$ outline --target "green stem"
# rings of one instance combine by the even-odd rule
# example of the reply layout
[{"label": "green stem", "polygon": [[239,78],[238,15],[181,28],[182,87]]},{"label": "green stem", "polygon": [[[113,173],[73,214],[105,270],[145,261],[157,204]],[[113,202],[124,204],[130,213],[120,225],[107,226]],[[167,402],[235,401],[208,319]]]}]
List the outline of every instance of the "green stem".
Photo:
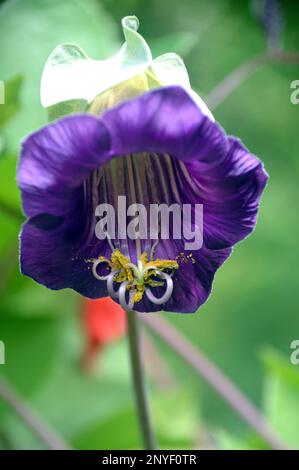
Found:
[{"label": "green stem", "polygon": [[141,433],[142,435],[143,445],[146,450],[153,450],[157,449],[156,440],[150,417],[146,386],[145,378],[142,363],[140,344],[141,343],[138,319],[136,313],[132,311],[127,311],[128,321],[128,328],[129,344],[132,373],[132,377],[135,394],[137,411]]}]

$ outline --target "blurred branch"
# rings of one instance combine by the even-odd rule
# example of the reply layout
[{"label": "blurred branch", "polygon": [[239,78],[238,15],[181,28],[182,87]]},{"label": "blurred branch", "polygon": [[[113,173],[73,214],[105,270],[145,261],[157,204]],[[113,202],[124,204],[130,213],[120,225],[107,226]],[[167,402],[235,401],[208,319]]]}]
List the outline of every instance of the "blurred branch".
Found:
[{"label": "blurred branch", "polygon": [[21,212],[17,209],[11,206],[5,202],[0,200],[0,212],[1,212],[11,218],[16,220],[17,222],[22,223],[23,223],[25,219],[24,218]]},{"label": "blurred branch", "polygon": [[283,12],[279,0],[251,0],[250,8],[253,15],[255,17],[262,27],[266,36],[268,50],[278,49],[282,47],[282,38],[283,32],[285,25],[285,21]]},{"label": "blurred branch", "polygon": [[141,315],[144,322],[174,350],[179,355],[218,393],[244,420],[247,424],[257,432],[268,444],[272,449],[286,449],[286,447],[274,433],[263,416],[259,411],[228,377],[221,371],[197,348],[173,326],[166,320],[157,314],[153,315]]},{"label": "blurred branch", "polygon": [[235,69],[212,90],[206,99],[208,107],[213,110],[218,106],[235,90],[252,75],[262,67],[270,63],[279,63],[299,64],[299,53],[290,51],[286,51],[277,49],[262,53],[242,64]]},{"label": "blurred branch", "polygon": [[48,424],[41,420],[41,418],[36,415],[34,411],[2,376],[0,379],[0,397],[28,427],[31,429],[41,442],[45,445],[47,449],[54,450],[66,450],[70,448],[56,433]]},{"label": "blurred branch", "polygon": [[295,64],[299,65],[299,54],[298,52],[290,51],[286,51],[278,49],[273,51],[269,55],[269,62],[278,62],[291,64]]}]

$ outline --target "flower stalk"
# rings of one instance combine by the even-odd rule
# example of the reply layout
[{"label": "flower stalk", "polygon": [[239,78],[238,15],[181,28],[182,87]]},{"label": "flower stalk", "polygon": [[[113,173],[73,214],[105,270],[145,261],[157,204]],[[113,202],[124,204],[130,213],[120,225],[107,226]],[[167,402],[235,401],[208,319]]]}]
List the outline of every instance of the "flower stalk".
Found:
[{"label": "flower stalk", "polygon": [[132,311],[127,311],[128,321],[128,335],[129,341],[130,359],[132,371],[132,378],[136,401],[136,406],[143,444],[144,449],[149,450],[153,450],[157,449],[156,439],[151,420],[148,400],[145,376],[143,368],[141,353],[141,346],[140,327],[136,312]]}]

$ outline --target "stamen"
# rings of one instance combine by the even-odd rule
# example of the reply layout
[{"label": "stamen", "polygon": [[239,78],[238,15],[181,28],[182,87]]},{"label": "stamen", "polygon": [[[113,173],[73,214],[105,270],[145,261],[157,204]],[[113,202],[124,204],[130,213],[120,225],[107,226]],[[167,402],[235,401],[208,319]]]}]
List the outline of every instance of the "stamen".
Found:
[{"label": "stamen", "polygon": [[[110,260],[103,257],[93,261],[92,272],[96,279],[107,282],[107,288],[109,295],[113,298],[118,299],[121,305],[126,309],[132,309],[135,303],[140,302],[145,294],[148,299],[153,303],[157,305],[161,305],[167,302],[171,297],[173,290],[173,283],[172,276],[178,268],[178,263],[174,260],[165,260],[157,259],[148,261],[148,256],[146,252],[142,253],[138,261],[138,265],[136,265],[118,249],[112,252]],[[111,271],[106,275],[99,275],[97,271],[98,266],[105,262]],[[161,297],[156,297],[151,290],[152,287],[162,287],[166,285],[166,289],[164,293]],[[114,284],[120,284],[119,289],[115,289]],[[129,292],[129,301],[125,298]],[[171,271],[171,273],[165,272],[165,270]]]}]

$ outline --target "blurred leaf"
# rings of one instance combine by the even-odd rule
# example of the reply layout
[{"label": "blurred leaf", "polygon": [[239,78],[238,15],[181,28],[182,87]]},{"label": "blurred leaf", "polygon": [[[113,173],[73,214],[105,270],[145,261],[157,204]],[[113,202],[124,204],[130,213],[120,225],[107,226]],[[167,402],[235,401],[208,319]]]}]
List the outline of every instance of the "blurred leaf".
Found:
[{"label": "blurred leaf", "polygon": [[[103,373],[99,377],[84,375],[79,367],[79,361],[81,345],[77,320],[74,314],[68,315],[63,319],[62,324],[57,317],[55,323],[59,322],[60,334],[60,342],[56,347],[57,353],[56,360],[43,383],[31,398],[32,405],[43,418],[55,428],[73,445],[78,445],[78,437],[82,433],[89,436],[90,429],[99,427],[100,429],[94,448],[102,448],[102,442],[107,442],[108,436],[105,429],[100,427],[115,416],[124,412],[132,404],[132,393],[129,374],[119,376],[114,379]],[[15,447],[20,449],[41,448],[40,444],[15,416],[11,415],[6,417],[3,425]],[[116,442],[118,429],[115,429],[109,445],[113,447],[114,437]],[[125,354],[122,346],[118,351],[118,359]],[[113,365],[118,368],[117,362]]]},{"label": "blurred leaf", "polygon": [[103,449],[127,449],[142,449],[139,431],[134,408],[131,406],[117,413],[116,413],[102,423],[98,423],[88,429],[84,429],[75,439],[75,447],[82,450]]},{"label": "blurred leaf", "polygon": [[[18,221],[4,214],[0,211],[0,225],[1,229],[0,246],[0,256],[2,261],[2,256],[9,253],[13,249],[16,254],[18,253],[18,236],[20,225]],[[7,268],[9,264],[7,260],[6,260],[4,265],[1,266],[0,279],[0,285],[1,283],[1,279],[3,275],[3,271]]]},{"label": "blurred leaf", "polygon": [[[20,274],[16,279],[16,272],[14,276],[11,283],[8,283],[6,295],[3,301],[3,305],[9,314],[21,317],[30,318],[50,316],[55,316],[61,314],[61,304],[64,303],[64,312],[67,312],[74,308],[77,298],[75,293],[70,290],[55,292],[37,283],[32,279]],[[20,270],[17,265],[17,270]]]},{"label": "blurred leaf", "polygon": [[299,449],[299,368],[291,364],[290,360],[271,349],[266,349],[262,355],[262,359],[267,369],[267,375],[266,384],[264,392],[264,404],[266,415],[279,436],[293,449]]},{"label": "blurred leaf", "polygon": [[219,431],[217,431],[214,435],[215,438],[217,442],[217,447],[224,450],[251,450],[251,448],[245,438],[243,439],[239,437],[237,437],[223,430]]},{"label": "blurred leaf", "polygon": [[[179,391],[160,393],[154,390],[151,394],[152,402],[153,419],[160,448],[169,449],[192,449],[197,441],[199,429],[198,416],[196,412],[196,402],[190,398],[193,395],[185,391]],[[115,413],[102,423],[98,423],[88,429],[83,429],[79,435],[75,439],[76,448],[83,449],[141,449],[141,444],[140,435],[135,408],[131,404],[119,412]],[[173,411],[175,407],[175,414]]]},{"label": "blurred leaf", "polygon": [[[269,373],[281,378],[287,383],[294,386],[296,388],[298,388],[299,393],[299,367],[294,366],[291,362],[289,357],[288,359],[282,354],[270,348],[268,348],[263,350],[261,357],[263,363]],[[292,351],[290,348],[290,356]],[[298,399],[299,401],[299,394]]]},{"label": "blurred leaf", "polygon": [[158,38],[154,38],[148,41],[151,46],[153,57],[157,57],[165,53],[173,52],[183,57],[190,53],[193,48],[199,39],[199,35],[194,32],[187,31],[185,32],[177,32],[166,35]]},{"label": "blurred leaf", "polygon": [[4,153],[5,149],[5,140],[1,134],[0,135],[0,156]]},{"label": "blurred leaf", "polygon": [[40,80],[42,71],[47,58],[52,50],[60,43],[73,42],[79,43],[87,51],[90,56],[105,58],[115,52],[118,42],[114,22],[97,0],[39,0],[10,0],[0,7],[0,46],[1,68],[4,80],[16,74],[22,74],[24,81],[21,94],[22,108],[15,118],[11,120],[5,130],[5,134],[8,140],[8,147],[17,152],[20,139],[45,123],[46,119],[45,113],[40,104]]},{"label": "blurred leaf", "polygon": [[[32,393],[44,381],[52,367],[57,350],[58,332],[57,328],[59,324],[51,319],[46,318],[35,320],[23,319],[7,316],[2,313],[0,316],[0,329],[1,339],[5,344],[6,363],[3,368],[3,372],[11,381],[21,393],[28,394]],[[1,402],[0,407],[0,412],[3,412],[5,408]]]},{"label": "blurred leaf", "polygon": [[[291,364],[290,360],[280,353],[268,347],[263,349],[261,356],[262,363],[266,369],[266,374],[263,398],[263,409],[266,418],[280,439],[292,448],[299,448],[299,368]],[[260,437],[253,434],[243,438],[237,437],[224,431],[217,431],[215,435],[218,441],[220,448],[227,449],[256,449],[260,450],[269,448]]]},{"label": "blurred leaf", "polygon": [[16,176],[17,166],[17,160],[16,156],[9,154],[5,154],[5,158],[0,159],[0,173],[1,177],[0,192],[0,200],[5,202],[9,205],[17,209],[21,212],[20,206],[21,206],[20,198],[20,194],[19,190],[17,186]]},{"label": "blurred leaf", "polygon": [[199,403],[197,397],[191,389],[181,388],[182,389],[170,390],[163,392],[157,393],[153,402],[153,413],[154,419],[157,424],[157,434],[161,442],[164,447],[179,448],[193,448],[198,441],[199,437],[199,427],[200,423],[199,412]]},{"label": "blurred leaf", "polygon": [[258,436],[254,434],[250,434],[246,437],[234,436],[230,434],[223,430],[221,430],[213,434],[217,442],[217,448],[225,450],[269,450],[269,448],[262,439]]}]

